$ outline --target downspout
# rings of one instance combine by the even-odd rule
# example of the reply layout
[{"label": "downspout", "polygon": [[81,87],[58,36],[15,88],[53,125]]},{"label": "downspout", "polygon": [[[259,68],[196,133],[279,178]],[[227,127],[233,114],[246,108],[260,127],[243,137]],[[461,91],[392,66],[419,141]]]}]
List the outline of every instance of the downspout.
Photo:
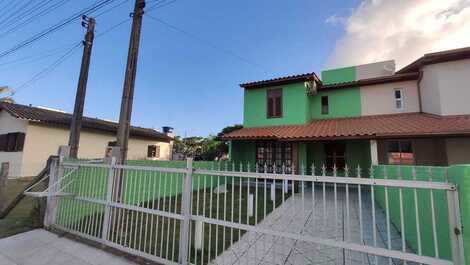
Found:
[{"label": "downspout", "polygon": [[419,113],[422,113],[422,106],[421,89],[421,81],[423,77],[423,71],[421,70],[420,69],[419,74],[417,82],[417,89],[418,97],[419,109]]}]

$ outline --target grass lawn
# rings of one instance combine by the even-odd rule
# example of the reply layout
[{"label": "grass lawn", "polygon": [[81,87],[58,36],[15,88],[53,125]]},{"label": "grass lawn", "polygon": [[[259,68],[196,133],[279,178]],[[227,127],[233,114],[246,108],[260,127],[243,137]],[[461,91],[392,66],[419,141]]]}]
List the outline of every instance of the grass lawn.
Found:
[{"label": "grass lawn", "polygon": [[[110,225],[112,231],[108,236],[108,240],[126,247],[177,262],[179,254],[179,236],[180,220],[124,209],[111,210],[112,221]],[[250,185],[250,194],[254,195],[255,212],[255,216],[247,218],[247,212],[248,193],[245,179],[240,189],[239,179],[235,178],[233,184],[229,180],[226,193],[214,193],[212,188],[202,189],[193,192],[192,215],[204,216],[213,219],[231,221],[233,211],[233,222],[254,225],[256,220],[260,222],[265,217],[264,207],[267,215],[274,209],[274,204],[270,199],[270,189],[266,188],[266,204],[264,198],[264,187],[261,180],[258,184],[257,192],[253,181]],[[195,227],[196,223],[191,221],[190,263],[206,264],[238,240],[247,231],[224,227],[217,225],[210,225],[206,223],[203,226],[203,247],[196,250],[194,239]],[[81,227],[81,232],[100,238],[102,232],[103,208],[90,203],[78,202],[79,207],[93,207],[97,210],[96,214],[88,216],[68,226],[76,230]],[[181,195],[141,203],[140,207],[159,209],[166,212],[180,213],[181,201]],[[282,203],[282,190],[276,189],[276,207]],[[286,199],[291,194],[285,194]]]},{"label": "grass lawn", "polygon": [[[7,237],[19,233],[31,230],[40,226],[41,222],[38,220],[38,216],[36,212],[35,206],[38,205],[38,199],[30,197],[25,197],[10,213],[5,219],[0,220],[0,238]],[[9,179],[7,182],[7,190],[6,190],[8,205],[17,195],[23,191],[24,187],[30,183],[31,179],[27,178],[22,179]]]}]

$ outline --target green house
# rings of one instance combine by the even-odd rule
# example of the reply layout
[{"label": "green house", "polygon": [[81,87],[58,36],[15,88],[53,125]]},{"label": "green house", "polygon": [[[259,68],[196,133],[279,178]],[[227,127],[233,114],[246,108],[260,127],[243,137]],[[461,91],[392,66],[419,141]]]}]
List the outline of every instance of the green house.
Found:
[{"label": "green house", "polygon": [[[315,174],[322,173],[322,167],[331,172],[335,166],[340,174],[344,174],[344,167],[349,167],[348,174],[355,175],[357,166],[363,169],[362,175],[367,175],[368,169],[372,164],[396,164],[445,165],[470,162],[470,157],[463,154],[470,152],[470,108],[462,102],[462,107],[456,109],[461,113],[452,113],[451,109],[446,107],[445,99],[461,90],[466,93],[465,88],[453,83],[456,87],[440,93],[438,98],[432,96],[435,91],[441,89],[431,82],[447,73],[446,64],[462,62],[457,56],[460,50],[443,52],[446,56],[440,55],[436,58],[425,55],[419,60],[396,72],[394,60],[322,71],[320,79],[315,73],[303,74],[241,84],[244,95],[243,128],[223,136],[230,142],[230,159],[235,162],[251,165],[251,170],[268,171],[281,171],[310,174],[313,166],[316,170]],[[463,78],[463,73],[455,72],[456,77]]]}]

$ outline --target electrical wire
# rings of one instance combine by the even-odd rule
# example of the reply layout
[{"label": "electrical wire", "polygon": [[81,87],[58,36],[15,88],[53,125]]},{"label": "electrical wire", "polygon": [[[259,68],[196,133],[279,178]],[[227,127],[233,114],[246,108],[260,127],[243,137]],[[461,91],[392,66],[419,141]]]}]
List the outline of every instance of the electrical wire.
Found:
[{"label": "electrical wire", "polygon": [[96,2],[92,5],[74,14],[54,25],[36,34],[22,42],[18,44],[7,50],[0,53],[0,59],[30,45],[36,41],[48,36],[48,35],[61,29],[65,26],[78,19],[84,14],[90,15],[91,14],[102,8],[106,5],[116,0],[102,0]]},{"label": "electrical wire", "polygon": [[77,43],[79,44],[75,45],[51,64],[36,74],[31,78],[13,90],[12,95],[12,96],[29,87],[44,77],[51,72],[55,70],[58,66],[64,62],[73,55],[74,52],[78,50],[76,49],[81,46],[81,43]]}]

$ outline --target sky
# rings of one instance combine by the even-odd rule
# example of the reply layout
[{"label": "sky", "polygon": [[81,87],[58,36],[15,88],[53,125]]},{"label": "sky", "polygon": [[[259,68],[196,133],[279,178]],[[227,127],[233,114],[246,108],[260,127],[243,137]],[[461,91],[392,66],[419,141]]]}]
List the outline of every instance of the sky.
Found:
[{"label": "sky", "polygon": [[[237,85],[241,83],[315,71],[319,73],[324,69],[392,59],[396,59],[399,69],[427,52],[470,46],[470,0],[448,0],[444,1],[426,0],[382,0],[336,0],[324,1],[302,0],[248,0],[228,1],[206,0],[166,0],[168,4],[150,11],[144,17],[136,81],[132,125],[161,129],[161,125],[174,127],[177,134],[183,136],[205,136],[218,133],[225,126],[243,123],[243,90]],[[13,98],[19,103],[48,107],[72,112],[80,65],[82,48],[75,49],[72,55],[50,72],[48,67],[66,53],[72,44],[83,39],[84,31],[78,20],[43,39],[8,56],[0,58],[0,86],[6,85],[17,91]],[[84,115],[110,120],[118,120],[130,30],[130,20],[117,27],[113,26],[128,18],[133,6],[133,0],[115,0],[108,8],[124,3],[97,18],[96,37],[92,53]],[[0,53],[91,4],[97,0],[68,1],[58,9],[9,35],[0,34]],[[0,9],[14,11],[30,1],[37,2],[42,0],[18,0],[15,7],[8,6],[12,0],[0,0]],[[32,82],[27,82],[45,69],[44,73]],[[164,0],[147,0],[149,6]]]}]

